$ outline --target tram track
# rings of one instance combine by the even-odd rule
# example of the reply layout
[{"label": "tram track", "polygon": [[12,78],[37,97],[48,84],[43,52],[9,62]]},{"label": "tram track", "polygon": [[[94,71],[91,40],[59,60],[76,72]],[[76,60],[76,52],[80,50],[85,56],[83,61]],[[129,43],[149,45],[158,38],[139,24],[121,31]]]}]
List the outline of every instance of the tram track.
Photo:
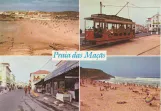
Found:
[{"label": "tram track", "polygon": [[85,45],[81,47],[81,50],[106,50],[109,55],[133,55],[137,56],[146,55],[160,55],[160,37],[157,35],[153,35],[149,36],[146,36],[138,37],[125,41],[110,43],[103,44],[97,45],[87,45],[87,46]]},{"label": "tram track", "polygon": [[[104,43],[106,44],[93,45],[86,46],[80,50],[87,50],[95,48],[99,48],[99,47],[104,45],[107,46],[112,46],[107,44],[109,43]],[[136,37],[132,39],[129,39],[131,40],[135,40],[139,39],[150,36],[151,35],[147,35],[145,36]],[[126,42],[130,40],[128,40],[123,41],[118,42],[111,44],[113,45],[125,42]],[[80,46],[83,47],[83,45]]]},{"label": "tram track", "polygon": [[[85,46],[85,47],[84,46],[82,45],[79,47],[84,47],[85,48],[80,49],[83,50],[87,50],[91,49],[92,50],[94,48],[98,48],[105,45],[106,46],[112,46],[107,43],[104,44],[94,45]],[[142,39],[142,38],[151,36],[151,34],[146,34],[148,35],[138,36],[134,37],[136,38],[130,39],[131,40],[133,40]],[[120,43],[129,41],[129,40],[126,40],[118,42],[114,43],[114,41],[112,45],[119,44]],[[81,38],[79,39],[81,39],[85,38],[83,37]]]},{"label": "tram track", "polygon": [[143,55],[143,54],[155,49],[161,46],[159,45],[156,46],[151,48],[142,52],[136,55],[138,56]]},{"label": "tram track", "polygon": [[90,50],[95,50],[95,48],[100,49],[98,48],[106,47],[107,47],[107,48],[111,46],[116,45],[127,42],[127,41],[130,42],[130,38],[129,40],[126,40],[117,42],[105,43],[106,44],[93,45],[86,46],[83,48],[80,49],[83,50],[87,50],[92,49]]}]

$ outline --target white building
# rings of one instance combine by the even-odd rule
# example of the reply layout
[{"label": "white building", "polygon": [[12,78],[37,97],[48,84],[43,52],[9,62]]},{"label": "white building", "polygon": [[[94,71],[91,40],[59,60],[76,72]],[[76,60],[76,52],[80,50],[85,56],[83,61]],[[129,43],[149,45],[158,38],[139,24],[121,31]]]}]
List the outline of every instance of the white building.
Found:
[{"label": "white building", "polygon": [[36,89],[35,88],[35,83],[36,83],[42,79],[43,79],[51,72],[44,70],[38,70],[38,71],[31,73],[30,74],[30,82],[32,90]]},{"label": "white building", "polygon": [[22,88],[26,86],[27,84],[27,83],[19,81],[17,81],[16,83],[15,81],[15,86],[19,87],[23,87]]},{"label": "white building", "polygon": [[9,63],[0,63],[0,86],[2,86],[6,87],[6,86],[10,85],[10,79],[11,71],[9,67],[10,66]]},{"label": "white building", "polygon": [[0,14],[3,14],[3,12],[0,12]]},{"label": "white building", "polygon": [[158,30],[161,26],[161,15],[157,14],[151,17],[146,20],[146,26],[148,29],[148,31],[153,31],[157,32]]}]

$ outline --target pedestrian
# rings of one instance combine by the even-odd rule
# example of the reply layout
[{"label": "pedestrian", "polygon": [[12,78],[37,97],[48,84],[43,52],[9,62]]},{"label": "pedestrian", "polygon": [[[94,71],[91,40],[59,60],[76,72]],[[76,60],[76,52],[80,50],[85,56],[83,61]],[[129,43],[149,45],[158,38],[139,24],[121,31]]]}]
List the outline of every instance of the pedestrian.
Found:
[{"label": "pedestrian", "polygon": [[76,79],[74,86],[75,92],[75,100],[78,101],[79,101],[79,79]]},{"label": "pedestrian", "polygon": [[25,93],[25,97],[27,93],[27,87],[26,85],[24,89]]},{"label": "pedestrian", "polygon": [[28,88],[28,93],[30,94],[31,87],[29,85]]}]

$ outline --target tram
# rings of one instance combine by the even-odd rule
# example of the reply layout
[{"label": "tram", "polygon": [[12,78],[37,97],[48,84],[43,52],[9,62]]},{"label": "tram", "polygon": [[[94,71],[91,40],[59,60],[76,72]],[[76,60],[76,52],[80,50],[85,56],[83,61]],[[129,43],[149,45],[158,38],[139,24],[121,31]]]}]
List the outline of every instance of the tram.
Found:
[{"label": "tram", "polygon": [[[85,37],[84,42],[87,43],[94,45],[98,45],[108,43],[121,41],[126,40],[133,39],[135,36],[135,23],[130,19],[125,18],[117,16],[118,15],[114,15],[98,14],[92,14],[91,17],[84,18],[85,22]],[[86,25],[88,21],[92,22],[92,27],[87,27]]]}]

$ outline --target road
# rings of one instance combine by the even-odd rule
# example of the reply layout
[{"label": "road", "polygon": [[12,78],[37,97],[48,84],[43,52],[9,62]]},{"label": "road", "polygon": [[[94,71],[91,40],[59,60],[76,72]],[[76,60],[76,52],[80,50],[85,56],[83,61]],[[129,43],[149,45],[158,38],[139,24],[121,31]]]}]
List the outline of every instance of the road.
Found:
[{"label": "road", "polygon": [[[107,55],[133,55],[137,56],[146,55],[160,55],[160,36],[158,35],[151,35],[149,36],[139,37],[131,40],[129,41],[124,42],[111,45],[107,44],[106,44],[99,46],[91,48],[90,49],[92,50],[103,50],[107,51]],[[89,50],[89,49],[85,49],[85,50]]]},{"label": "road", "polygon": [[0,95],[0,111],[54,111],[50,109],[49,109],[41,104],[33,100],[29,95],[25,96],[24,91],[19,89],[11,92],[5,93],[7,94]]}]

